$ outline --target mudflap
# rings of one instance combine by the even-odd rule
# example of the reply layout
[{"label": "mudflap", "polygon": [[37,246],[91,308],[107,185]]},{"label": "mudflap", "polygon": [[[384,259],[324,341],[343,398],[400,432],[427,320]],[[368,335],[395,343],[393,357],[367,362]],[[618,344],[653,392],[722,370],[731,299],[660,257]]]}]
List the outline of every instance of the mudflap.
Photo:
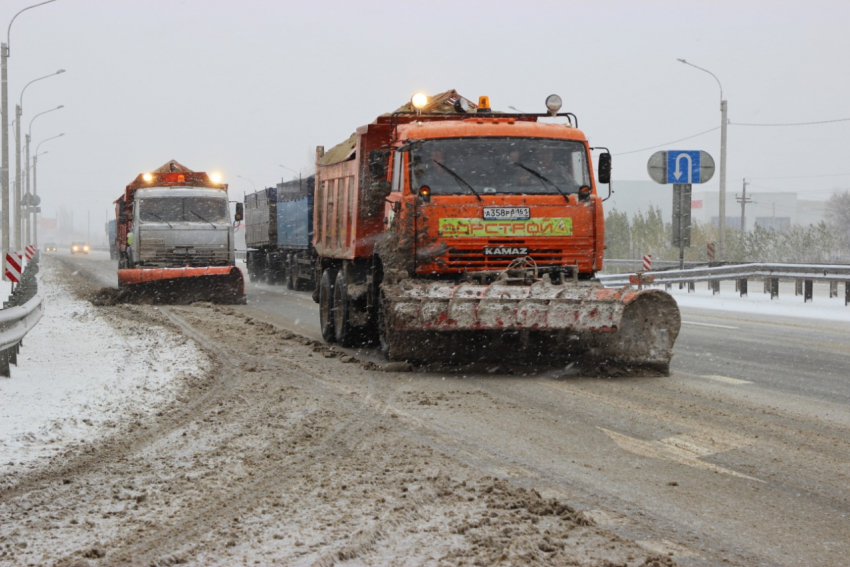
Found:
[{"label": "mudflap", "polygon": [[142,303],[187,304],[199,301],[227,304],[246,304],[246,299],[243,276],[240,269],[235,267],[213,267],[209,268],[176,268],[154,269],[141,268],[118,270],[119,285],[129,300]]},{"label": "mudflap", "polygon": [[447,290],[445,286],[418,286],[409,284],[384,288],[382,308],[387,315],[386,341],[388,358],[420,364],[454,364],[499,363],[533,366],[559,366],[574,363],[590,374],[643,375],[668,375],[673,346],[681,325],[679,310],[672,296],[660,290],[635,291],[630,288],[610,290],[596,286],[555,286],[544,282],[524,290],[495,284],[478,290],[461,283],[456,290]]}]

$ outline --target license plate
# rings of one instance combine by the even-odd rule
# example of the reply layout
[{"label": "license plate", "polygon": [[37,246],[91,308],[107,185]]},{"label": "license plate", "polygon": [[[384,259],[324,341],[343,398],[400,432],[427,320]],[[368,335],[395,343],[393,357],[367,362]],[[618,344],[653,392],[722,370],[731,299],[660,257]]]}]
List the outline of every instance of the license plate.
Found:
[{"label": "license plate", "polygon": [[528,247],[499,246],[501,247],[484,247],[484,256],[528,256]]},{"label": "license plate", "polygon": [[530,209],[527,207],[485,207],[483,213],[483,220],[526,220],[530,219]]}]

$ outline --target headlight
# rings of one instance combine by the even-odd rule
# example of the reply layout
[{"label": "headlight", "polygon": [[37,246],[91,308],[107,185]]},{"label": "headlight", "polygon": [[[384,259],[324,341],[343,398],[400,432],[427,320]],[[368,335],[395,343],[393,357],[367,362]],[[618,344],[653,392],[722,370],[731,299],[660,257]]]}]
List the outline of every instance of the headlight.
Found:
[{"label": "headlight", "polygon": [[84,249],[84,251],[89,251],[90,249],[90,247],[89,246],[85,246]]},{"label": "headlight", "polygon": [[72,249],[72,251],[76,251],[78,250],[77,246],[73,246]]},{"label": "headlight", "polygon": [[411,99],[411,103],[415,110],[420,110],[425,107],[428,103],[428,98],[425,94],[420,92],[413,95]]},{"label": "headlight", "polygon": [[560,96],[554,94],[547,97],[545,103],[547,108],[550,114],[555,115],[561,109],[562,105],[562,100]]},{"label": "headlight", "polygon": [[153,179],[153,177],[151,173],[144,173],[142,177],[145,182],[151,182]]}]

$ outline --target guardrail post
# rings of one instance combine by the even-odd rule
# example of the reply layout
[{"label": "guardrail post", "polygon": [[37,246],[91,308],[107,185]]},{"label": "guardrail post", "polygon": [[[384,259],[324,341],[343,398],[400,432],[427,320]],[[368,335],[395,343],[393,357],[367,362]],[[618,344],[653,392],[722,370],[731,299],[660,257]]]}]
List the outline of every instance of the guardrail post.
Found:
[{"label": "guardrail post", "polygon": [[672,284],[670,283],[666,283],[665,285],[665,289],[666,291],[670,291],[672,288]]},{"label": "guardrail post", "polygon": [[763,284],[763,293],[768,294],[766,293],[770,293],[770,279],[768,278],[764,278]]},{"label": "guardrail post", "polygon": [[748,296],[748,281],[745,277],[738,280],[738,289],[741,297]]},{"label": "guardrail post", "polygon": [[802,280],[795,280],[795,296],[798,296],[803,294],[803,284]]},{"label": "guardrail post", "polygon": [[830,281],[832,282],[829,282],[829,296],[830,298],[837,297],[838,295],[838,282],[834,281]]},{"label": "guardrail post", "polygon": [[719,294],[720,288],[720,281],[718,280],[711,280],[710,283],[710,289],[712,290],[712,294],[715,295],[715,294]]},{"label": "guardrail post", "polygon": [[691,281],[689,281],[688,284],[688,293],[696,292],[695,291],[695,282]]},{"label": "guardrail post", "polygon": [[845,306],[847,306],[850,302],[850,282],[845,282]]},{"label": "guardrail post", "polygon": [[804,280],[804,303],[808,302],[813,300],[813,280]]},{"label": "guardrail post", "polygon": [[778,298],[779,296],[779,278],[770,278],[770,293],[771,299]]},{"label": "guardrail post", "polygon": [[14,365],[17,366],[17,356],[19,349],[19,344],[15,345],[9,349],[9,362]]}]

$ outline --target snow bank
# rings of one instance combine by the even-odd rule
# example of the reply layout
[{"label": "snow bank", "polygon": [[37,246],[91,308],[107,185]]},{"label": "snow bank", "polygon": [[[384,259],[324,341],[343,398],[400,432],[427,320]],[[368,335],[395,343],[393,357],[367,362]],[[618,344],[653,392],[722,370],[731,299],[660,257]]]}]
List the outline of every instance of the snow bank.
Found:
[{"label": "snow bank", "polygon": [[844,284],[838,286],[839,297],[828,298],[828,285],[820,283],[815,284],[812,302],[804,302],[803,297],[794,295],[794,284],[790,282],[781,282],[778,298],[771,300],[769,294],[763,293],[761,281],[751,280],[748,286],[748,295],[742,298],[734,288],[734,282],[722,282],[720,293],[714,296],[704,283],[698,283],[694,292],[688,293],[686,288],[681,290],[674,284],[670,292],[682,308],[694,308],[757,314],[763,315],[835,321],[850,321],[850,306],[844,306]]},{"label": "snow bank", "polygon": [[136,416],[148,414],[175,396],[180,378],[203,374],[208,361],[194,343],[163,328],[112,327],[89,302],[76,300],[48,265],[39,275],[39,292],[44,301],[44,314],[40,322],[25,338],[17,367],[12,366],[11,379],[0,378],[0,476],[21,465],[34,466],[39,458],[48,456],[71,444],[82,441],[89,442],[132,420]]}]

